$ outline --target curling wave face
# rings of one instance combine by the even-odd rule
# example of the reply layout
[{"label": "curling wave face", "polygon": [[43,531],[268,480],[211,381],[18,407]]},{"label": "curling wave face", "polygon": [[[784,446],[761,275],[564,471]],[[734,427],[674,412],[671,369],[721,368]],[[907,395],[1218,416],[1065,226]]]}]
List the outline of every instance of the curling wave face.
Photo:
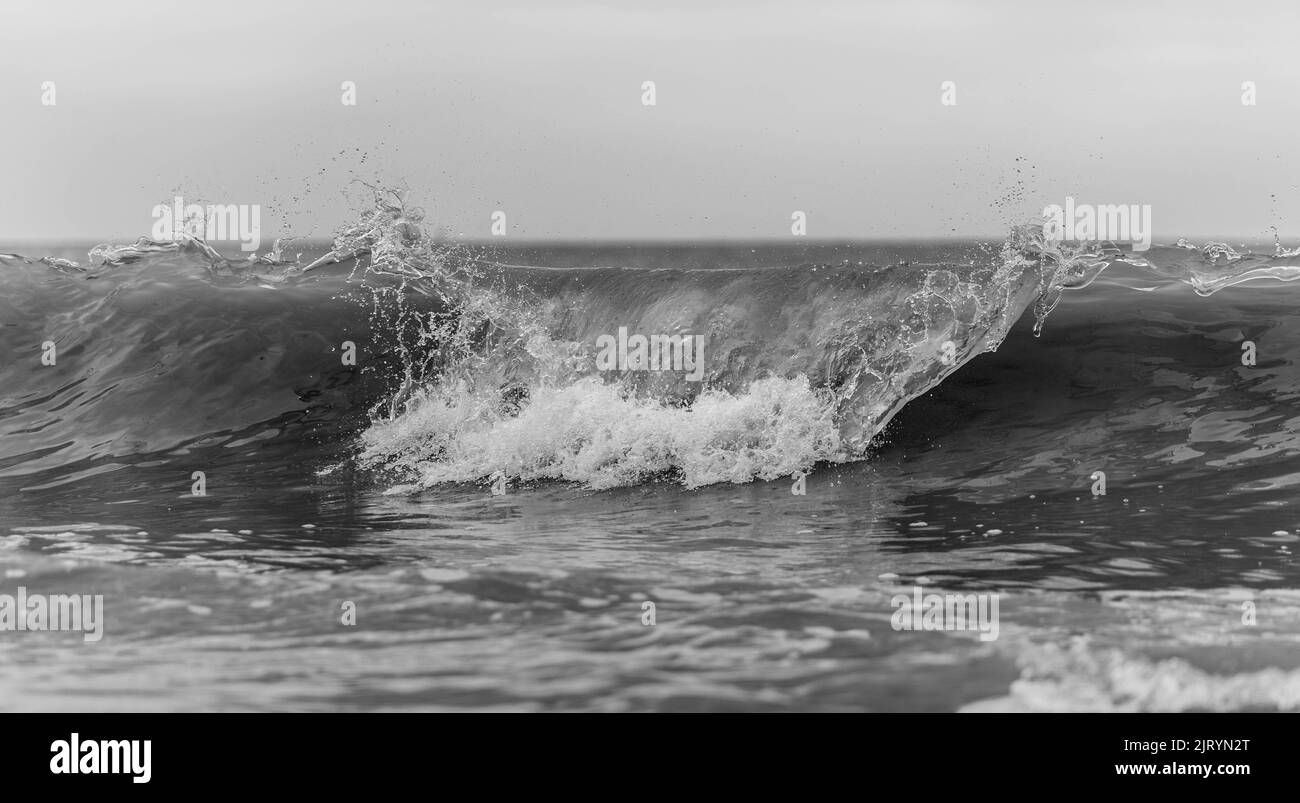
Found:
[{"label": "curling wave face", "polygon": [[[1272,257],[1238,252],[1221,243],[1197,248],[1186,242],[1136,255],[1113,247],[1045,242],[1038,226],[1015,227],[999,249],[973,249],[962,261],[883,265],[853,263],[701,268],[586,267],[569,269],[503,264],[476,248],[451,246],[422,233],[423,212],[390,195],[336,235],[328,251],[315,260],[287,256],[280,241],[269,253],[231,261],[199,239],[96,246],[85,265],[63,258],[1,255],[6,271],[4,348],[35,363],[38,345],[52,341],[62,358],[47,370],[11,370],[4,407],[6,450],[0,473],[13,475],[207,444],[314,435],[337,441],[360,435],[359,465],[385,472],[397,493],[449,482],[558,479],[604,488],[669,478],[689,487],[781,477],[826,462],[861,460],[896,413],[978,355],[997,349],[1014,323],[1032,306],[1038,333],[1065,290],[1085,287],[1116,261],[1140,268],[1134,290],[1180,281],[1204,295],[1252,279],[1294,280],[1300,273],[1280,247]],[[617,334],[696,339],[698,365],[658,370],[601,363],[601,343]],[[338,360],[344,341],[362,344],[357,370]]]}]

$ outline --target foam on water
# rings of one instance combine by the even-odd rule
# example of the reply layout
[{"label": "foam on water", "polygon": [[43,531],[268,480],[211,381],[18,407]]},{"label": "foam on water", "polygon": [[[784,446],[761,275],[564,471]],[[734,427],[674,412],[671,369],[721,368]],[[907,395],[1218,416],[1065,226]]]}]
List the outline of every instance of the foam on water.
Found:
[{"label": "foam on water", "polygon": [[1012,683],[1009,695],[967,704],[960,709],[966,712],[1024,712],[1045,711],[1106,712],[1156,712],[1270,710],[1288,711],[1300,709],[1300,670],[1272,667],[1226,674],[1211,673],[1177,657],[1158,659],[1132,655],[1119,648],[1092,648],[1084,638],[1063,646],[1042,644],[1026,648],[1016,659],[1022,670],[1021,677]]},{"label": "foam on water", "polygon": [[502,411],[496,390],[473,389],[464,384],[437,384],[420,392],[401,416],[374,424],[364,435],[364,462],[381,463],[416,477],[415,483],[396,486],[392,491],[407,491],[447,482],[478,480],[499,471],[523,481],[551,479],[579,482],[596,489],[635,484],[667,476],[677,477],[688,489],[718,482],[740,483],[756,479],[771,480],[812,466],[813,462],[846,460],[834,418],[835,403],[829,394],[811,389],[805,377],[760,379],[738,396],[719,390],[705,391],[687,408],[632,394],[622,387],[588,376],[568,385],[540,387],[517,413]]}]

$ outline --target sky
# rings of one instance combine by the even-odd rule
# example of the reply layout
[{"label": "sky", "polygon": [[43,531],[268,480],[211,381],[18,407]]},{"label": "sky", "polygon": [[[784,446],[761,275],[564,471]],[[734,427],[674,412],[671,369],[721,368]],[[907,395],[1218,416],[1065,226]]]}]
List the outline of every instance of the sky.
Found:
[{"label": "sky", "polygon": [[[264,242],[278,235],[325,237],[365,208],[359,181],[406,187],[437,229],[464,240],[490,237],[493,212],[504,212],[508,240],[667,240],[789,238],[794,211],[804,212],[809,239],[852,239],[995,236],[1071,195],[1078,203],[1150,205],[1157,241],[1202,235],[1300,238],[1300,173],[1295,165],[1300,114],[1300,71],[1293,46],[1300,8],[1295,2],[1030,2],[938,0],[899,2],[476,2],[231,0],[205,4],[2,0],[0,21],[0,243],[128,239],[150,233],[153,207],[180,194],[187,202],[260,205]],[[344,81],[356,83],[356,105],[342,103]],[[1256,84],[1255,105],[1242,104],[1244,81]],[[955,106],[940,102],[945,81],[955,84]],[[654,81],[655,105],[643,105],[645,81]],[[44,105],[44,82],[54,82],[55,105]]]}]

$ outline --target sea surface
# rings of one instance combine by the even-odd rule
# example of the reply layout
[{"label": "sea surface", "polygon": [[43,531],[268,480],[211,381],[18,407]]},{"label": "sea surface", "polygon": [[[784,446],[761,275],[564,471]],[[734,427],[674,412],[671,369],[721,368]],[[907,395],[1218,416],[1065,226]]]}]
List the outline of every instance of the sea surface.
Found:
[{"label": "sea surface", "polygon": [[[0,710],[1093,711],[1300,709],[1300,293],[1293,256],[1274,244],[1167,243],[1141,255],[1055,250],[1013,232],[1005,242],[606,244],[493,248],[429,242],[415,217],[384,206],[330,242],[291,243],[258,259],[200,242],[0,246],[0,594],[103,594],[103,638],[90,644],[77,632],[0,631]],[[594,339],[624,326],[645,333],[706,335],[704,381],[673,372],[595,371]],[[894,598],[927,593],[998,595],[997,639],[969,630],[895,630]]]}]

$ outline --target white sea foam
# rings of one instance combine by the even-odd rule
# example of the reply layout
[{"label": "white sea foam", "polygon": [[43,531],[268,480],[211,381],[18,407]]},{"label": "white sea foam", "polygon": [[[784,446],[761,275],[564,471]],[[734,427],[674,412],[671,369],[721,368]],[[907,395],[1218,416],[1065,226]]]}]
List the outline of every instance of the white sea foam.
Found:
[{"label": "white sea foam", "polygon": [[686,408],[630,394],[620,387],[589,376],[567,386],[538,388],[516,416],[501,411],[495,392],[474,391],[464,384],[426,388],[397,418],[376,423],[365,433],[363,461],[380,462],[416,477],[414,487],[427,487],[442,482],[473,481],[501,470],[508,478],[523,480],[555,479],[579,482],[593,488],[609,488],[669,475],[691,488],[713,483],[776,479],[818,462],[843,459],[831,398],[810,388],[805,377],[758,379],[740,395],[708,390]]}]

